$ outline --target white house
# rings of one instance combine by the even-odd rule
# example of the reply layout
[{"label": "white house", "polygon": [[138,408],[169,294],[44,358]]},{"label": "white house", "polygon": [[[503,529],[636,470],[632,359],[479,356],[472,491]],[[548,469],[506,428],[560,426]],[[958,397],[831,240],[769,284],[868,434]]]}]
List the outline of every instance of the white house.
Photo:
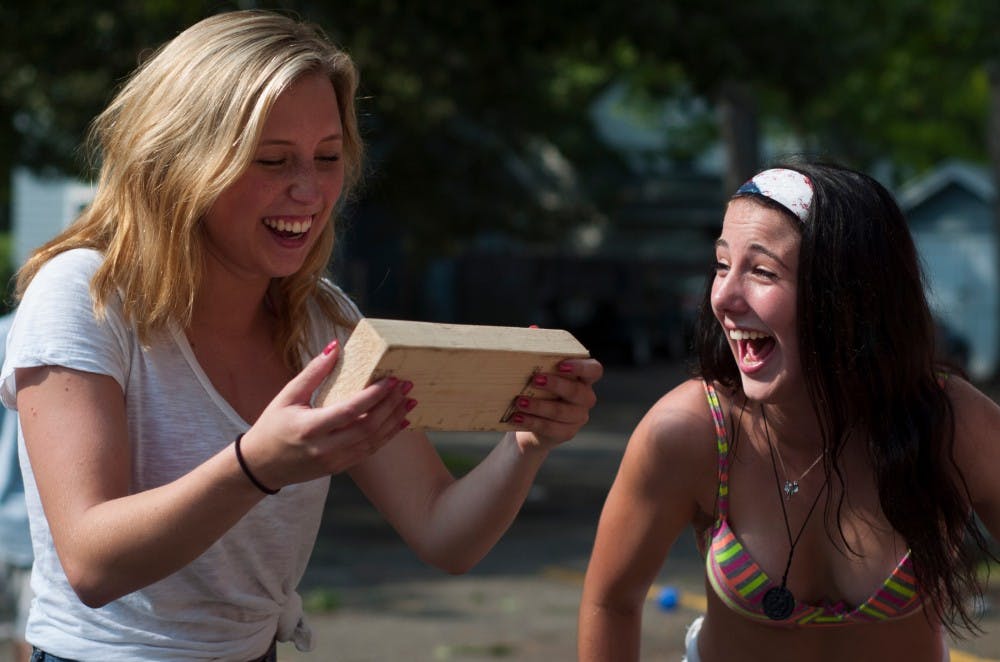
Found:
[{"label": "white house", "polygon": [[95,191],[95,186],[77,180],[63,177],[40,177],[23,168],[16,168],[13,173],[12,199],[13,263],[18,268],[33,250],[47,241],[70,223],[93,198]]},{"label": "white house", "polygon": [[995,220],[996,188],[989,169],[958,161],[948,161],[921,177],[905,185],[898,193],[898,199],[907,216],[929,283],[929,296],[934,314],[953,331],[965,339],[969,346],[968,372],[971,378],[980,379],[992,378],[998,367],[998,268],[998,250]]}]

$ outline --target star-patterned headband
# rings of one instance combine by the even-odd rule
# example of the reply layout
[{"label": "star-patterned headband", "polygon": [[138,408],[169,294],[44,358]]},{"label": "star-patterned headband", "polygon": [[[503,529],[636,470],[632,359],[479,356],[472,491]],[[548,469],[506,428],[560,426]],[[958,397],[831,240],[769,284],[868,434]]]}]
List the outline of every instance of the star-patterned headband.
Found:
[{"label": "star-patterned headband", "polygon": [[802,222],[806,221],[813,197],[812,184],[806,176],[794,170],[778,168],[764,171],[756,175],[739,187],[734,197],[744,194],[753,193],[759,194],[779,204],[790,212]]}]

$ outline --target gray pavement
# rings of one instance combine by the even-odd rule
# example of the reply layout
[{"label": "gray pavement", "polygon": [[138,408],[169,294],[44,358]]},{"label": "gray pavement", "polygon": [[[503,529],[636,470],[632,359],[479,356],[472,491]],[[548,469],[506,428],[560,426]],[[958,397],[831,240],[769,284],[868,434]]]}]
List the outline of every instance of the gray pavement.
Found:
[{"label": "gray pavement", "polygon": [[[527,662],[556,662],[575,660],[576,618],[582,582],[604,496],[613,479],[631,429],[652,403],[682,379],[685,372],[676,364],[657,364],[637,369],[611,368],[598,386],[599,403],[589,426],[573,441],[552,453],[538,476],[535,489],[513,526],[482,563],[465,576],[449,576],[421,564],[347,480],[335,479],[317,548],[302,586],[314,635],[315,651],[304,655],[285,643],[279,646],[279,661],[327,660],[340,662],[517,660]],[[643,634],[643,661],[681,660],[684,627],[704,608],[703,567],[690,534],[678,542],[662,570],[645,608]],[[437,434],[431,436],[441,453],[456,466],[473,463],[490,451],[497,435]],[[982,623],[988,634],[953,646],[953,662],[1000,661],[1000,614],[990,610]],[[671,610],[660,609],[655,598],[658,590],[667,586],[677,589],[681,603]],[[989,599],[1000,608],[1000,589],[991,589]]]}]

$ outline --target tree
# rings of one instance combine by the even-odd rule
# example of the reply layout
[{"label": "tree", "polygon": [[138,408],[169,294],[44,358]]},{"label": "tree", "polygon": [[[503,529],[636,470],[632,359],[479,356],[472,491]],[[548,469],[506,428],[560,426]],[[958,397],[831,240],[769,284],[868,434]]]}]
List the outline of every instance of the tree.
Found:
[{"label": "tree", "polygon": [[85,175],[89,167],[80,148],[88,124],[110,98],[118,83],[136,64],[144,52],[177,32],[183,26],[201,16],[201,2],[134,2],[115,5],[115,9],[94,7],[92,3],[63,1],[47,3],[0,3],[1,40],[0,47],[0,204],[0,228],[9,228],[10,179],[13,164],[23,165],[42,173]]},{"label": "tree", "polygon": [[[364,199],[380,202],[415,255],[456,252],[476,234],[492,229],[531,239],[552,240],[589,213],[613,213],[613,192],[628,171],[595,136],[586,110],[608,85],[625,80],[638,95],[661,96],[688,89],[727,108],[731,131],[720,130],[733,147],[727,191],[758,165],[755,132],[791,131],[808,150],[838,157],[864,169],[887,159],[903,174],[925,168],[946,153],[984,159],[985,94],[984,53],[993,47],[984,16],[997,13],[988,0],[847,0],[837,4],[798,0],[777,0],[765,6],[716,0],[631,3],[595,2],[584,11],[570,0],[512,3],[376,0],[339,3],[285,1],[278,6],[318,23],[356,58],[362,73],[361,112],[369,144],[371,171]],[[108,9],[66,0],[44,5],[0,5],[0,23],[6,27],[0,57],[0,180],[6,188],[11,162],[72,173],[86,171],[78,147],[86,126],[141,54],[207,14],[237,5],[184,1],[144,0]]]}]

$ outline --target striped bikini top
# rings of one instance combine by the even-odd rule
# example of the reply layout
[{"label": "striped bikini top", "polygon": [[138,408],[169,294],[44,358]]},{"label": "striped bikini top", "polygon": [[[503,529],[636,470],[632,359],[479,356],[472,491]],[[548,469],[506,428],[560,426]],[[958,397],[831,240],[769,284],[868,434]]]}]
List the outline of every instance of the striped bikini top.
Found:
[{"label": "striped bikini top", "polygon": [[717,519],[709,532],[710,538],[707,542],[706,571],[712,588],[721,601],[733,610],[755,621],[780,626],[842,625],[875,622],[904,617],[923,607],[916,586],[909,550],[903,557],[883,585],[860,606],[853,608],[843,601],[826,601],[821,604],[809,604],[797,600],[790,617],[780,622],[765,616],[762,605],[763,596],[776,585],[765,573],[743,546],[728,522],[728,491],[729,447],[722,410],[715,389],[706,382],[704,386],[716,431],[718,453],[719,483],[717,498]]}]

